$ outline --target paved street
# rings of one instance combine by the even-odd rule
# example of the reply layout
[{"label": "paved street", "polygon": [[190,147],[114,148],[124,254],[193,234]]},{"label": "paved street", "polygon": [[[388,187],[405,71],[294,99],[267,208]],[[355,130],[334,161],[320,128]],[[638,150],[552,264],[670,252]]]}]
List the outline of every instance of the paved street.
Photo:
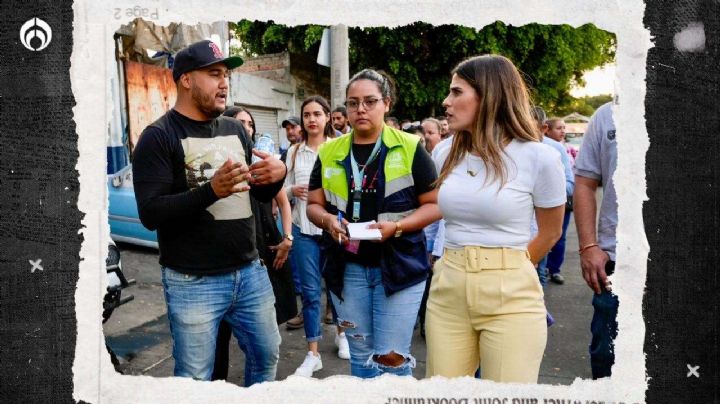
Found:
[{"label": "paved street", "polygon": [[[116,310],[104,327],[107,342],[119,357],[122,370],[127,374],[167,377],[173,375],[172,342],[169,330],[156,250],[142,248],[122,243],[118,245],[122,252],[122,266],[126,277],[136,279],[137,284],[124,292],[136,296],[134,300]],[[570,222],[568,234],[566,259],[562,272],[566,280],[564,285],[549,284],[545,290],[546,306],[557,322],[549,330],[546,350],[540,373],[540,383],[557,384],[570,384],[576,377],[590,378],[590,370],[587,349],[590,337],[589,326],[592,313],[590,290],[585,284],[580,273],[577,240],[574,223]],[[282,339],[277,379],[282,380],[291,375],[307,353],[303,330],[288,331],[283,324],[280,329]],[[323,324],[325,338],[319,342],[324,368],[314,375],[319,378],[340,374],[349,374],[349,362],[338,358],[333,341],[334,327]],[[233,338],[231,345],[229,381],[242,386],[243,368],[243,355]],[[411,351],[418,361],[413,376],[421,379],[425,373],[425,345],[416,329]]]}]

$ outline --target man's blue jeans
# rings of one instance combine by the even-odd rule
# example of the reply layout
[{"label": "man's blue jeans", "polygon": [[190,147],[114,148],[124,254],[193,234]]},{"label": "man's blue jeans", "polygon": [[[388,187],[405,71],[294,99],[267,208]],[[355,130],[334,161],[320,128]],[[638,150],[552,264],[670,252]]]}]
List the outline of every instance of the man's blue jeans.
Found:
[{"label": "man's blue jeans", "polygon": [[173,338],[174,375],[202,380],[210,380],[212,374],[218,329],[222,319],[228,322],[246,357],[244,386],[275,379],[281,340],[277,325],[274,305],[275,299],[266,268],[256,260],[227,274],[201,276],[184,274],[167,267],[162,267],[162,278],[167,306],[171,333]]},{"label": "man's blue jeans", "polygon": [[[619,303],[616,295],[603,289],[601,294],[594,294],[592,302],[594,310],[591,326],[592,339],[589,347],[592,375],[594,380],[595,379],[611,376],[611,368],[614,363],[614,340],[617,335],[617,312]],[[615,261],[608,261],[605,270],[608,276],[614,272]]]},{"label": "man's blue jeans", "polygon": [[[386,297],[382,283],[380,267],[367,267],[348,262],[345,269],[344,284],[341,301],[334,293],[331,293],[339,324],[344,326],[350,350],[351,375],[363,378],[371,378],[387,373],[403,376],[411,376],[416,363],[415,358],[410,355],[411,341],[415,323],[426,282],[422,282]],[[385,355],[392,352],[397,353],[405,358],[404,363],[397,367],[386,366],[373,360],[373,355]]]},{"label": "man's blue jeans", "polygon": [[298,226],[293,225],[293,235],[294,239],[293,246],[291,253],[291,259],[298,274],[300,279],[302,303],[302,311],[304,320],[303,325],[307,342],[314,342],[322,339],[322,330],[320,322],[321,316],[322,281],[320,267],[321,257],[321,253],[319,245],[319,236],[312,236],[303,234]]},{"label": "man's blue jeans", "polygon": [[552,248],[547,256],[546,268],[548,269],[550,275],[561,273],[561,267],[564,261],[566,239],[566,235],[572,212],[566,211],[564,217],[562,228],[562,234],[560,238]]}]

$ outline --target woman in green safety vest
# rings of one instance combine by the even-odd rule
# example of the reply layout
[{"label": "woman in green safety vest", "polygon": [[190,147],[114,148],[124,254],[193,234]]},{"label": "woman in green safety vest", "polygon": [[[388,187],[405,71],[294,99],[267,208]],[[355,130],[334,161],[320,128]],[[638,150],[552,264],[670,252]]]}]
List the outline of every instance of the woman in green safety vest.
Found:
[{"label": "woman in green safety vest", "polygon": [[[323,231],[321,245],[324,252],[323,275],[330,290],[340,326],[345,328],[350,350],[351,375],[369,379],[387,373],[410,376],[416,360],[410,355],[411,339],[430,265],[427,256],[423,228],[440,218],[433,184],[436,178],[435,166],[417,137],[386,126],[383,117],[391,107],[394,86],[387,76],[366,68],[351,78],[346,88],[346,106],[352,129],[350,133],[327,142],[320,151],[310,178],[307,210],[308,218]],[[358,240],[346,231],[348,223],[365,223],[376,221],[367,227],[378,230],[377,240]]]}]

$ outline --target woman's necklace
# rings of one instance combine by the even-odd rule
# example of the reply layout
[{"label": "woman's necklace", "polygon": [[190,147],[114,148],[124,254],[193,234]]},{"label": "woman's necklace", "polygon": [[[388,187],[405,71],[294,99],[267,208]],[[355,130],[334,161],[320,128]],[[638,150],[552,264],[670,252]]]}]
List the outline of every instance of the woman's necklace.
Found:
[{"label": "woman's necklace", "polygon": [[470,154],[469,153],[465,156],[466,168],[466,173],[475,178],[478,173],[478,171],[472,170],[470,168]]}]

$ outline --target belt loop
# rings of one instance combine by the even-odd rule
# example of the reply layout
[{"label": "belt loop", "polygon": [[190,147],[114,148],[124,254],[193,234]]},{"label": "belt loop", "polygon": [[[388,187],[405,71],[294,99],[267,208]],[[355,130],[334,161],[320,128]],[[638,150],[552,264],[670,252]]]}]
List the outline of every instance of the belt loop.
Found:
[{"label": "belt loop", "polygon": [[466,264],[467,268],[471,270],[475,269],[477,265],[476,255],[475,253],[476,251],[472,248],[465,246],[464,248],[464,252]]},{"label": "belt loop", "polygon": [[506,263],[506,256],[507,248],[502,248],[501,253],[501,263],[502,269],[508,269]]}]

